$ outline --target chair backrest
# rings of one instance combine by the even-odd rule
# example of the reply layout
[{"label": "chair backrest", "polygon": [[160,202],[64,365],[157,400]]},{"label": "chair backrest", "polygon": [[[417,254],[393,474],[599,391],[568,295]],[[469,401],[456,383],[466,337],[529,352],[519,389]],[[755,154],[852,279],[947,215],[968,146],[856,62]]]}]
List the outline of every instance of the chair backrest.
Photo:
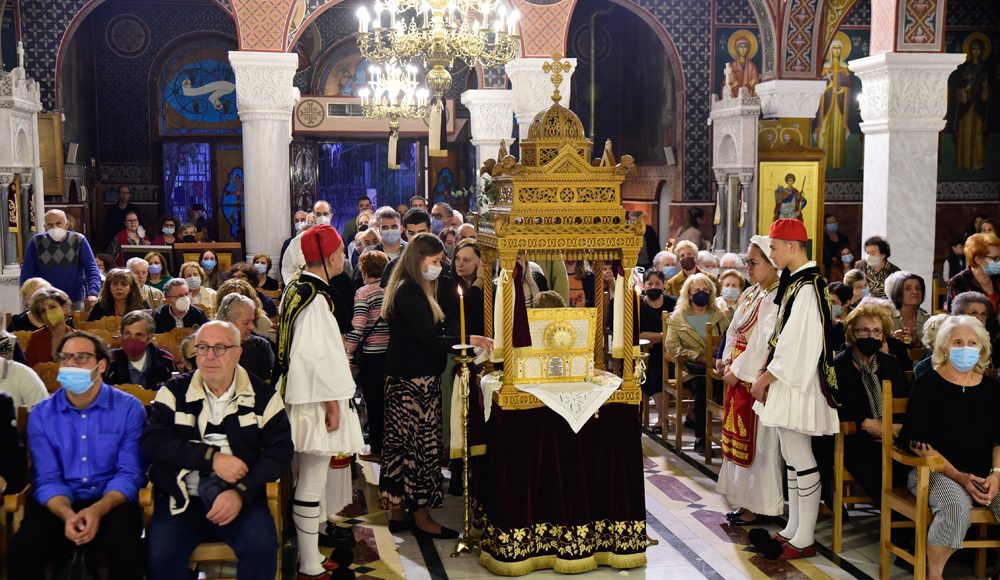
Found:
[{"label": "chair backrest", "polygon": [[27,427],[29,412],[29,406],[22,405],[17,407],[16,411],[17,431],[19,436],[22,441],[26,441]]},{"label": "chair backrest", "polygon": [[279,290],[272,291],[266,290],[261,289],[260,291],[265,295],[271,298],[277,302],[281,297],[281,291]]},{"label": "chair backrest", "polygon": [[205,314],[208,319],[214,319],[215,315],[215,309],[211,306],[207,304],[195,304],[194,306],[199,309]]},{"label": "chair backrest", "polygon": [[128,383],[116,385],[114,387],[134,396],[147,407],[151,405],[156,395],[156,391],[147,389],[137,384]]},{"label": "chair backrest", "polygon": [[918,362],[924,359],[927,355],[927,350],[922,347],[917,348],[911,348],[907,349],[909,358],[914,363]]},{"label": "chair backrest", "polygon": [[181,344],[185,338],[194,332],[194,329],[184,327],[182,328],[176,328],[168,332],[154,335],[153,341],[158,347],[170,352],[175,361],[183,358],[181,350]]},{"label": "chair backrest", "polygon": [[709,369],[714,369],[715,356],[722,341],[723,336],[714,334],[714,326],[712,322],[707,322],[705,326],[706,346],[705,356],[706,364]]},{"label": "chair backrest", "polygon": [[905,415],[908,403],[908,398],[894,398],[892,388],[892,380],[882,380],[882,387],[883,415],[885,420],[882,421],[883,435],[883,440],[892,441],[893,437],[892,432],[892,424],[896,415]]},{"label": "chair backrest", "polygon": [[27,330],[22,331],[13,331],[12,333],[15,337],[22,350],[26,350],[31,337],[33,331]]},{"label": "chair backrest", "polygon": [[117,334],[113,335],[103,328],[95,328],[88,331],[91,334],[99,338],[105,342],[110,349],[118,348],[121,344],[121,336]]},{"label": "chair backrest", "polygon": [[904,372],[907,379],[908,383],[912,385],[915,379],[915,373],[913,370],[909,370]]},{"label": "chair backrest", "polygon": [[44,362],[36,364],[33,368],[43,382],[48,392],[53,393],[61,387],[57,379],[59,368],[59,364],[55,362]]},{"label": "chair backrest", "polygon": [[946,309],[944,307],[944,302],[947,296],[948,290],[947,284],[941,284],[936,280],[932,280],[932,314],[947,313]]}]

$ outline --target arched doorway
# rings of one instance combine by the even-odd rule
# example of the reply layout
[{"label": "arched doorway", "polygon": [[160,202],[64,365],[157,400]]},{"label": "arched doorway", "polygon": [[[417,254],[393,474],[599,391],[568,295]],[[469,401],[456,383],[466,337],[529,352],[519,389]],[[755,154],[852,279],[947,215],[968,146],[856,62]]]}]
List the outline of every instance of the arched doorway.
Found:
[{"label": "arched doorway", "polygon": [[649,224],[659,230],[661,241],[666,241],[666,233],[660,225],[669,209],[660,197],[663,190],[672,191],[683,182],[684,81],[678,54],[668,33],[653,17],[632,3],[609,0],[579,0],[574,8],[568,31],[566,55],[577,59],[577,66],[572,78],[571,107],[579,116],[594,143],[595,155],[599,155],[606,140],[611,139],[616,153],[633,155],[640,169],[639,174],[624,185],[623,197],[635,205],[650,208]]}]

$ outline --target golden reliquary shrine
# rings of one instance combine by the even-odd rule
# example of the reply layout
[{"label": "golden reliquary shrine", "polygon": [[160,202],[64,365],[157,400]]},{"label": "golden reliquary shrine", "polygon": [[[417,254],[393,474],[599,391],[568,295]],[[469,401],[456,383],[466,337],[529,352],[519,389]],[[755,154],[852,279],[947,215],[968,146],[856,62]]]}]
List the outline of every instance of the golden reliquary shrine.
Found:
[{"label": "golden reliquary shrine", "polygon": [[[494,271],[498,260],[500,265],[500,310],[494,306],[494,297],[486,293],[485,326],[487,335],[501,337],[493,361],[504,361],[503,387],[496,395],[502,409],[532,408],[542,405],[535,396],[515,390],[515,384],[592,378],[594,370],[603,370],[606,345],[603,322],[608,307],[601,292],[596,293],[594,308],[528,310],[533,346],[516,349],[511,338],[514,324],[514,284],[509,283],[516,261],[587,260],[598,274],[607,261],[620,261],[626,280],[631,280],[643,241],[644,221],[629,221],[621,200],[621,184],[635,166],[631,156],[625,155],[617,162],[608,141],[600,158],[591,159],[593,146],[576,114],[560,105],[559,85],[565,65],[558,56],[544,67],[554,77],[553,105],[535,116],[525,138],[520,142],[521,160],[515,159],[502,145],[497,159],[486,160],[481,172],[488,181],[495,201],[478,217],[477,236],[487,271]],[[641,396],[634,369],[634,351],[625,348],[623,358],[621,387],[607,402],[640,404]],[[624,292],[624,344],[631,344],[637,296]],[[581,340],[590,341],[586,361],[581,357]]]},{"label": "golden reliquary shrine", "polygon": [[[647,542],[639,405],[641,398],[638,357],[635,336],[636,293],[630,292],[644,229],[644,221],[629,221],[621,201],[621,184],[635,166],[630,156],[616,161],[609,142],[600,157],[592,160],[592,146],[577,115],[560,105],[559,85],[568,66],[557,55],[543,66],[556,87],[551,107],[537,114],[520,146],[520,162],[501,146],[497,159],[485,162],[482,172],[486,181],[476,231],[486,271],[500,271],[496,293],[485,292],[485,334],[494,337],[493,363],[502,363],[502,370],[487,369],[479,379],[484,405],[486,455],[475,465],[476,505],[473,526],[479,530],[480,563],[496,575],[515,576],[546,568],[562,573],[581,573],[603,565],[624,569],[645,566]],[[589,261],[597,274],[610,261],[622,264],[616,286],[613,356],[622,358],[620,376],[604,369],[607,345],[604,322],[609,305],[603,292],[595,292],[594,308],[526,308],[522,280],[532,260],[540,264],[563,260]]]}]

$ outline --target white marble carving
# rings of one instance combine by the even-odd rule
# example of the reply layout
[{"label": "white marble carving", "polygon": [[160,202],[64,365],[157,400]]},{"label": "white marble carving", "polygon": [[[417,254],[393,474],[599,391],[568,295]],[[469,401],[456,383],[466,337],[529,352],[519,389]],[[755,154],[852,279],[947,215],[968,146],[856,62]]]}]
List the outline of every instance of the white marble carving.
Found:
[{"label": "white marble carving", "polygon": [[[885,53],[849,62],[849,66],[862,82],[861,114],[865,143],[862,238],[878,235],[885,236],[893,248],[892,261],[903,269],[930,280],[933,274],[939,132],[945,127],[948,77],[965,58],[963,54],[933,53]],[[929,295],[923,306],[929,307]]]},{"label": "white marble carving", "polygon": [[764,118],[814,118],[818,110],[821,98],[824,92],[826,85],[825,81],[793,80],[772,80],[757,84],[755,91],[760,100],[761,112]]},{"label": "white marble carving", "polygon": [[[756,229],[755,214],[746,213],[745,200],[756,197],[755,169],[757,165],[758,133],[760,110],[760,98],[749,96],[746,88],[741,88],[737,97],[731,97],[729,91],[724,91],[721,100],[713,95],[711,107],[710,119],[713,129],[713,169],[718,187],[719,207],[722,212],[716,238],[716,250],[737,252],[744,251]],[[736,179],[743,187],[742,197],[738,186],[729,186]]]},{"label": "white marble carving", "polygon": [[509,148],[512,141],[514,114],[513,92],[509,90],[467,90],[461,94],[461,102],[470,111],[471,141],[477,152],[476,167],[480,168],[486,159],[495,158],[501,142],[505,141]]},{"label": "white marble carving", "polygon": [[[544,63],[552,61],[546,58],[516,58],[505,65],[505,70],[511,81],[514,103],[514,109],[521,136],[527,135],[527,130],[535,115],[551,106],[553,90],[550,73],[545,73],[542,68]],[[563,58],[562,60],[570,64],[570,71],[562,73],[563,80],[558,88],[561,95],[560,103],[565,107],[569,107],[571,88],[571,78],[577,64],[577,58]]]},{"label": "white marble carving", "polygon": [[272,53],[233,51],[228,54],[236,77],[236,96],[239,113],[243,126],[243,147],[245,186],[246,251],[249,256],[259,252],[268,254],[277,263],[281,246],[290,231],[289,145],[292,133],[292,112],[299,95],[292,82],[298,63],[295,53]]}]

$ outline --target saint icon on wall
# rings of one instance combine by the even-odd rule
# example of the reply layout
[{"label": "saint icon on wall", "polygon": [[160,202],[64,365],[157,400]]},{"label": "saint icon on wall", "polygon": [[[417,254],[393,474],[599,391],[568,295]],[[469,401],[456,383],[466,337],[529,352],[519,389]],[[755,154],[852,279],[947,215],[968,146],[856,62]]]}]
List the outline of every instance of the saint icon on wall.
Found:
[{"label": "saint icon on wall", "polygon": [[[746,87],[750,96],[755,96],[755,87],[760,81],[760,75],[758,67],[752,60],[758,50],[758,42],[754,34],[750,30],[742,29],[734,32],[729,38],[727,45],[729,54],[732,60],[728,64],[730,74],[726,75],[726,83],[731,96],[736,97],[741,87]],[[722,87],[724,95],[727,87]]]},{"label": "saint icon on wall", "polygon": [[963,44],[963,51],[967,56],[966,62],[959,66],[953,75],[951,93],[954,115],[954,137],[956,144],[956,163],[959,168],[969,170],[984,170],[986,131],[986,119],[990,96],[990,81],[987,61],[991,51],[991,41],[983,32],[974,32],[967,37]]},{"label": "saint icon on wall", "polygon": [[777,220],[781,218],[791,218],[803,221],[803,210],[807,204],[803,190],[806,183],[803,183],[803,189],[799,189],[795,187],[796,177],[794,173],[788,173],[785,177],[785,181],[784,185],[779,185],[775,191],[775,203],[773,220]]},{"label": "saint icon on wall", "polygon": [[828,169],[841,169],[844,165],[845,149],[848,132],[848,119],[851,102],[851,73],[846,63],[851,50],[851,41],[844,32],[838,31],[831,43],[821,75],[827,84],[821,101],[817,135],[817,146],[826,152],[827,165]]}]

